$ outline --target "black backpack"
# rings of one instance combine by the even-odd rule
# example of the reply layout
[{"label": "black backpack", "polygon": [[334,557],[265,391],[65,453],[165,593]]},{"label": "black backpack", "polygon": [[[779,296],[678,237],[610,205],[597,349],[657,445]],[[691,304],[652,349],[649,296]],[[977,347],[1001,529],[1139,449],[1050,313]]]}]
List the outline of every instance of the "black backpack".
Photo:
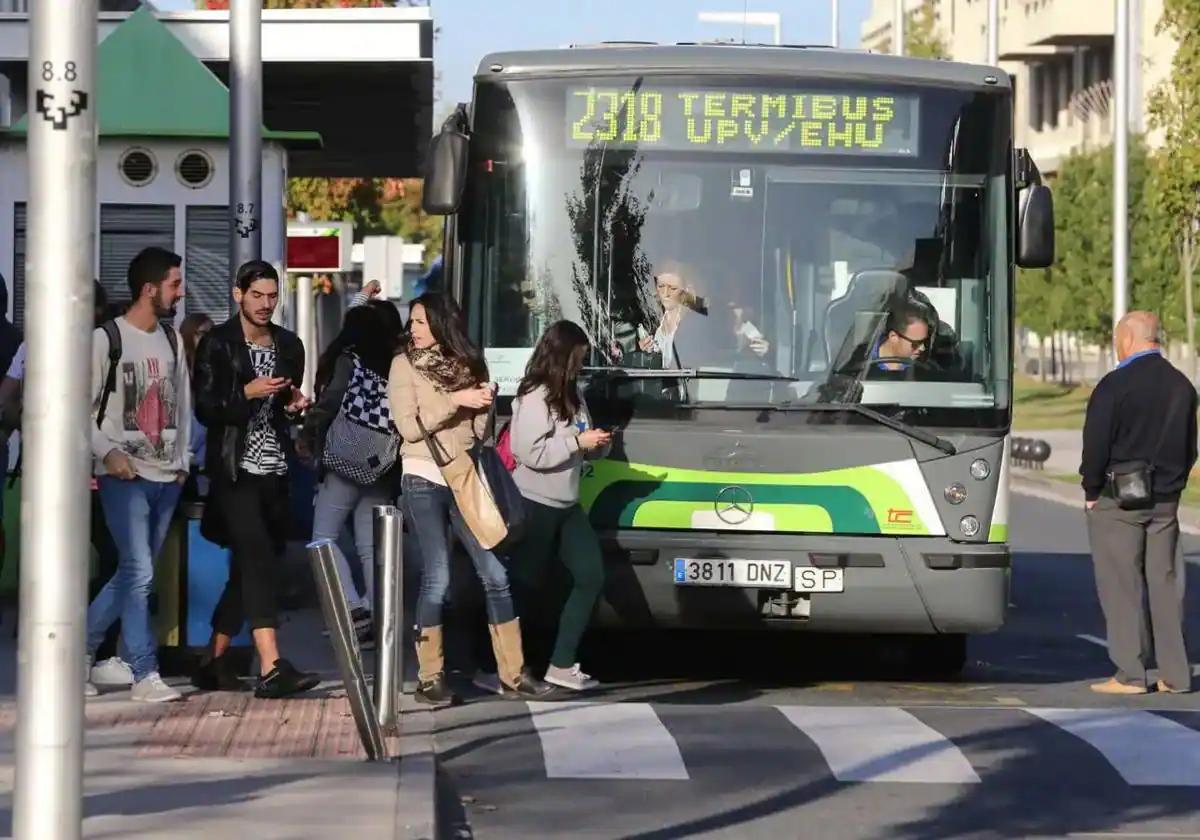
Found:
[{"label": "black backpack", "polygon": [[[114,319],[110,319],[101,323],[100,327],[106,334],[109,344],[109,351],[108,355],[109,365],[99,404],[99,408],[96,418],[96,424],[99,429],[105,415],[108,401],[111,395],[116,390],[117,374],[117,368],[122,356],[122,342],[119,328]],[[178,339],[177,334],[173,326],[165,322],[161,322],[172,352],[173,361],[178,365]]]}]

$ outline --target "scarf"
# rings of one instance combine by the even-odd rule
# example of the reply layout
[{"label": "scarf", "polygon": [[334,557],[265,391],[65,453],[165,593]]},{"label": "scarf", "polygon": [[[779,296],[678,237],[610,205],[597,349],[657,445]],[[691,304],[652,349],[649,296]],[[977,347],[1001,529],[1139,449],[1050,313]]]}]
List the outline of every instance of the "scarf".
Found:
[{"label": "scarf", "polygon": [[439,346],[420,349],[410,344],[405,353],[415,369],[432,382],[437,390],[444,393],[449,393],[478,385],[475,378],[466,364],[459,360],[445,356]]}]

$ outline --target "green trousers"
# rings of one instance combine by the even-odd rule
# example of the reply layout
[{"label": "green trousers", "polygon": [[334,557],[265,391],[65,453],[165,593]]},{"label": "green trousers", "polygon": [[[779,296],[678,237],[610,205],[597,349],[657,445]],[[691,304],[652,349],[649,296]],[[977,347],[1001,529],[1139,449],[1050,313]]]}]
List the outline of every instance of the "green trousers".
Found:
[{"label": "green trousers", "polygon": [[548,591],[552,563],[561,563],[569,576],[569,591],[560,611],[556,640],[550,662],[554,667],[569,668],[577,662],[577,649],[604,587],[604,566],[598,539],[585,513],[578,504],[565,508],[550,507],[526,499],[526,521],[522,543],[512,551],[510,575],[520,614],[526,614],[535,598]]}]

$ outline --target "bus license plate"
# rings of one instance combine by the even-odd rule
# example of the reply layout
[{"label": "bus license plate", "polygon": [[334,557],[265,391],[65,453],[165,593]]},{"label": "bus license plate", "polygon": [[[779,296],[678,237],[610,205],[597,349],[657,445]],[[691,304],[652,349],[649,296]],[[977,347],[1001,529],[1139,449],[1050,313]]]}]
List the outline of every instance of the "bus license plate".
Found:
[{"label": "bus license plate", "polygon": [[676,585],[722,586],[788,589],[791,584],[791,561],[782,560],[701,559],[676,558],[674,566],[674,581]]},{"label": "bus license plate", "polygon": [[844,592],[844,569],[838,568],[795,567],[795,592]]}]

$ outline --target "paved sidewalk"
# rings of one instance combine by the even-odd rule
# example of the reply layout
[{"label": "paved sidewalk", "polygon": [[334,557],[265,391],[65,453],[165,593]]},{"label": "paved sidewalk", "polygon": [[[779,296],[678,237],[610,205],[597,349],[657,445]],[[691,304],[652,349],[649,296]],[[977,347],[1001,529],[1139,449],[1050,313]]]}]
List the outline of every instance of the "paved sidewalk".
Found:
[{"label": "paved sidewalk", "polygon": [[[434,837],[434,766],[431,713],[408,707],[404,716],[405,736],[390,743],[400,761],[367,763],[345,695],[337,678],[329,641],[320,635],[316,614],[289,613],[290,620],[281,631],[281,646],[301,667],[319,670],[326,679],[312,694],[283,701],[257,700],[250,694],[188,692],[183,702],[157,705],[133,703],[125,690],[108,693],[87,702],[84,835],[93,838],[327,838],[352,831],[355,840]],[[0,637],[0,773],[0,836],[11,836],[11,820],[16,706],[14,694],[15,645],[11,630],[14,610],[8,609]]]}]

